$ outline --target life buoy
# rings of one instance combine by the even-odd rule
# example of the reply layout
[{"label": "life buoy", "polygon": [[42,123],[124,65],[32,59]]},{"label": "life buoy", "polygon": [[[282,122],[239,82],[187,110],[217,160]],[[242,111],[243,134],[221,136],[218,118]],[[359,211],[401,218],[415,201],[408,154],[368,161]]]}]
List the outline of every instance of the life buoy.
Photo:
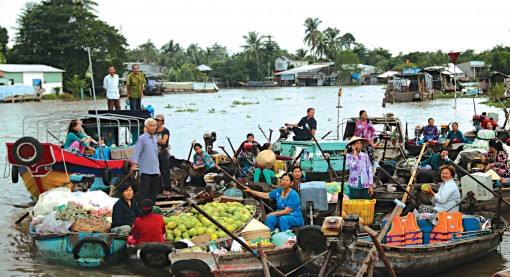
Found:
[{"label": "life buoy", "polygon": [[106,242],[102,239],[98,237],[85,237],[77,242],[74,246],[72,250],[73,257],[77,260],[81,258],[79,254],[81,249],[84,245],[88,243],[95,244],[99,244],[103,249],[104,253],[103,260],[108,260],[110,256],[110,249]]},{"label": "life buoy", "polygon": [[321,253],[326,250],[326,239],[325,235],[321,232],[321,226],[313,225],[309,225],[302,227],[299,231],[297,235],[297,241],[298,245],[302,250],[311,252],[313,255],[317,255]]},{"label": "life buoy", "polygon": [[107,168],[104,168],[102,175],[103,184],[106,186],[110,186],[112,178],[112,169],[109,167],[105,167]]},{"label": "life buoy", "polygon": [[11,179],[12,183],[18,183],[19,179],[19,174],[18,170],[16,166],[12,165],[11,170]]},{"label": "life buoy", "polygon": [[[174,277],[175,276],[187,276],[183,274],[184,272],[189,273],[196,273],[201,277],[207,277],[211,276],[211,270],[209,266],[204,261],[196,259],[190,259],[186,260],[180,260],[173,263],[172,263],[171,267],[171,271]],[[195,275],[193,274],[193,276],[197,276]]]},{"label": "life buoy", "polygon": [[43,149],[41,144],[36,138],[30,137],[22,137],[16,141],[13,145],[11,153],[16,163],[20,165],[28,166],[32,166],[40,161],[43,155]]},{"label": "life buoy", "polygon": [[140,251],[140,259],[146,266],[154,268],[163,268],[169,266],[170,264],[168,257],[171,251],[170,247],[164,244],[158,243],[150,243],[143,246]]},{"label": "life buoy", "polygon": [[130,174],[129,173],[131,168],[131,164],[129,160],[125,160],[123,164],[123,167],[122,171],[124,175]]}]

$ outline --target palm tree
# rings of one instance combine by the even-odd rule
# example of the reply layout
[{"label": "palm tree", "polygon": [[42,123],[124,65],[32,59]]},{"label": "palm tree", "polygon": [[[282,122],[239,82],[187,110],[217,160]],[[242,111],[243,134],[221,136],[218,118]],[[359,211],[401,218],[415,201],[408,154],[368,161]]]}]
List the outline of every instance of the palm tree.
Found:
[{"label": "palm tree", "polygon": [[326,44],[326,48],[325,53],[328,58],[333,61],[334,61],[336,54],[341,47],[341,39],[339,36],[340,32],[341,31],[336,28],[327,27],[323,32],[324,40]]},{"label": "palm tree", "polygon": [[319,57],[319,59],[323,59],[322,58],[327,49],[327,44],[322,32],[318,32],[316,36],[315,55]]},{"label": "palm tree", "polygon": [[312,53],[315,49],[317,42],[317,37],[320,32],[318,29],[319,24],[323,22],[318,18],[313,19],[311,18],[307,18],[304,23],[305,29],[305,37],[303,41],[305,43],[309,46],[310,46],[310,52]]},{"label": "palm tree", "polygon": [[138,47],[141,53],[143,62],[151,63],[155,63],[158,57],[159,53],[153,42],[149,39],[146,43],[142,44]]},{"label": "palm tree", "polygon": [[302,48],[296,50],[296,54],[295,55],[298,60],[301,61],[307,56],[308,52],[308,51]]},{"label": "palm tree", "polygon": [[255,31],[250,31],[247,36],[243,35],[246,44],[241,46],[244,50],[243,54],[246,60],[253,62],[257,64],[257,75],[260,74],[259,69],[259,63],[262,53],[262,47],[263,43],[262,40],[266,37],[264,36],[259,36],[259,33]]},{"label": "palm tree", "polygon": [[341,38],[341,44],[344,50],[345,49],[350,49],[351,47],[356,41],[354,37],[351,33],[345,33]]},{"label": "palm tree", "polygon": [[77,5],[83,6],[85,9],[91,12],[96,12],[98,11],[94,8],[98,6],[97,2],[96,2],[92,0],[74,0],[74,3]]}]

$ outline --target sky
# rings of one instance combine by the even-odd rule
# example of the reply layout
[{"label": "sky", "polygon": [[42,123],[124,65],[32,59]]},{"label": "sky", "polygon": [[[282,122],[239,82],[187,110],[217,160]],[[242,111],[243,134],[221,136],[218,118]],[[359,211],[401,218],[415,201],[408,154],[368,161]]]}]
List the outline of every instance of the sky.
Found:
[{"label": "sky", "polygon": [[[150,40],[159,48],[172,39],[184,47],[196,42],[202,49],[216,43],[226,46],[231,53],[241,52],[244,42],[243,35],[247,35],[249,31],[257,31],[261,35],[271,35],[281,48],[293,53],[300,48],[309,49],[303,44],[305,19],[309,17],[323,20],[318,29],[323,30],[328,27],[337,27],[342,35],[348,32],[354,35],[357,42],[363,43],[369,49],[380,47],[387,49],[394,55],[403,54],[416,51],[431,51],[442,50],[446,52],[473,49],[477,52],[490,49],[497,45],[510,46],[510,22],[509,18],[510,0],[496,0],[484,2],[470,0],[466,1],[438,0],[419,1],[399,0],[332,1],[274,0],[245,1],[227,0],[147,0],[143,1],[125,0],[98,0],[97,14],[100,19],[119,29],[126,38],[131,49]],[[27,2],[40,2],[36,0],[0,0],[0,26],[8,28],[10,40],[9,46],[13,45],[17,18],[21,10]]]}]

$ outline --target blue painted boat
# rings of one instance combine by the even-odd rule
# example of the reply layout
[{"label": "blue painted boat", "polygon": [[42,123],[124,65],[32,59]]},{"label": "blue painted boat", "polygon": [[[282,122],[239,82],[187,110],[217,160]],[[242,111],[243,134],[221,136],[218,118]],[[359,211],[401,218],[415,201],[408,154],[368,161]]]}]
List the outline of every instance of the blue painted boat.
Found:
[{"label": "blue painted boat", "polygon": [[118,235],[113,233],[81,232],[60,233],[52,234],[37,234],[32,227],[29,232],[35,240],[37,246],[41,254],[47,259],[51,261],[65,266],[76,267],[92,267],[105,266],[113,264],[128,257],[126,244],[127,236]]}]

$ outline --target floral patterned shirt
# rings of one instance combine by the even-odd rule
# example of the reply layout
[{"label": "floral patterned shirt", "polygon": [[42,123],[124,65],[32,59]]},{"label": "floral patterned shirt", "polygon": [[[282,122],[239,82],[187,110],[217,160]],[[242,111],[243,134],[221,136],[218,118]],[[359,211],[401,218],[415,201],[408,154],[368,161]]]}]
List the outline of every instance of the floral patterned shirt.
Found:
[{"label": "floral patterned shirt", "polygon": [[437,126],[433,125],[428,125],[424,127],[423,128],[423,138],[432,138],[433,140],[437,140],[439,136],[439,134]]},{"label": "floral patterned shirt", "polygon": [[365,189],[372,185],[373,185],[373,178],[372,167],[369,156],[365,153],[361,152],[357,157],[354,157],[354,152],[347,154],[346,160],[349,170],[349,176],[348,185],[354,188],[358,188],[358,178],[361,178],[361,186]]},{"label": "floral patterned shirt", "polygon": [[369,121],[365,121],[365,123],[361,123],[360,119],[355,124],[355,129],[354,136],[356,136],[364,138],[371,142],[373,142],[375,138],[375,130],[371,122]]},{"label": "floral patterned shirt", "polygon": [[194,165],[200,166],[201,165],[205,165],[205,169],[207,169],[212,168],[215,164],[214,165],[214,160],[206,153],[202,152],[202,154],[198,155],[196,152],[193,157],[194,163]]}]

